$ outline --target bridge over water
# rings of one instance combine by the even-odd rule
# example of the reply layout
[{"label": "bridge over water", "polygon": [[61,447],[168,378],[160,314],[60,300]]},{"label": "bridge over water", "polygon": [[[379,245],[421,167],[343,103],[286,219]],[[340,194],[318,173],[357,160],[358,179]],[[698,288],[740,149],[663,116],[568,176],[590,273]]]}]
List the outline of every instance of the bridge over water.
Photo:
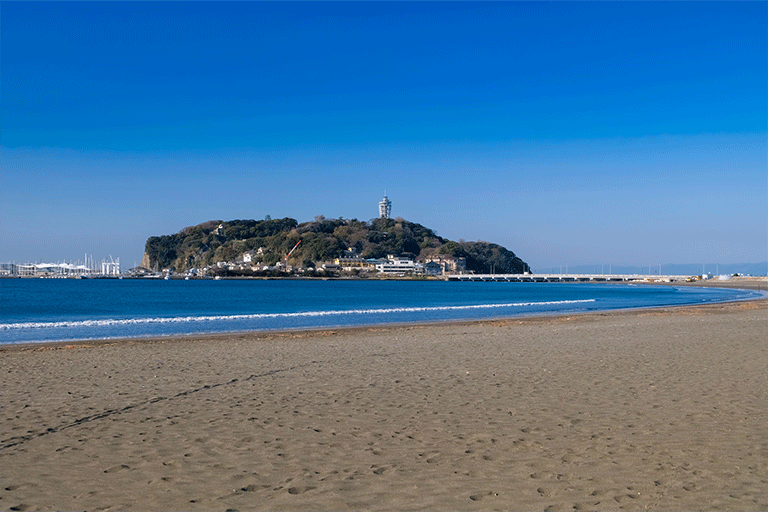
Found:
[{"label": "bridge over water", "polygon": [[636,281],[663,282],[684,281],[691,276],[669,275],[634,275],[612,274],[450,274],[443,277],[450,281],[498,282],[627,282]]}]

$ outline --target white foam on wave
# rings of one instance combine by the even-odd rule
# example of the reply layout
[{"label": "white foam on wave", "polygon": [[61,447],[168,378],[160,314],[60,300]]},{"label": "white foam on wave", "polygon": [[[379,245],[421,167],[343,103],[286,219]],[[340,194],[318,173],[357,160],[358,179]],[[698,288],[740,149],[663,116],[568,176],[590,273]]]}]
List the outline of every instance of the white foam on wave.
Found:
[{"label": "white foam on wave", "polygon": [[537,302],[522,302],[498,304],[489,304],[454,306],[414,307],[344,310],[338,311],[313,311],[305,312],[226,315],[143,318],[121,319],[109,319],[51,322],[29,322],[0,324],[0,330],[34,329],[49,328],[105,327],[123,325],[184,323],[218,321],[249,320],[301,317],[318,317],[352,315],[404,313],[419,312],[450,311],[515,307],[560,305],[595,302],[596,298],[577,300],[547,301]]}]

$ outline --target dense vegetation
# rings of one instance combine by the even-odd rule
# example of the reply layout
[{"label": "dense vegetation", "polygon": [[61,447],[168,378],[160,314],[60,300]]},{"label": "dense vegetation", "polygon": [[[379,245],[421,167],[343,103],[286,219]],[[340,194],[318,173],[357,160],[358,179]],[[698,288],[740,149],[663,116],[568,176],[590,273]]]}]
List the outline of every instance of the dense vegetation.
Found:
[{"label": "dense vegetation", "polygon": [[234,261],[242,259],[244,253],[261,249],[260,254],[254,256],[255,260],[267,265],[273,265],[284,258],[301,239],[301,243],[291,255],[288,263],[295,266],[309,267],[342,256],[347,248],[354,248],[365,258],[382,258],[389,254],[419,259],[436,255],[447,255],[466,258],[467,269],[477,272],[516,273],[530,270],[527,264],[503,247],[487,242],[455,242],[442,238],[429,228],[401,219],[375,219],[369,222],[352,219],[326,219],[319,215],[314,221],[299,224],[292,218],[256,220],[211,221],[184,229],[175,234],[151,237],[146,242],[143,265],[154,270],[166,268],[181,272],[193,267],[200,268],[223,261]]}]

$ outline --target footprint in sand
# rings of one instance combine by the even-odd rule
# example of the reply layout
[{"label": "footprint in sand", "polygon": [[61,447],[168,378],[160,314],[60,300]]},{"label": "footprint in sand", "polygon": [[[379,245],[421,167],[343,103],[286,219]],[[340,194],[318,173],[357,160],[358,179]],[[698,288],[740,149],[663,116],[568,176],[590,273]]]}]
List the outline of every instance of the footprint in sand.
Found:
[{"label": "footprint in sand", "polygon": [[623,494],[621,495],[615,496],[614,499],[617,503],[625,503],[629,501],[637,499],[637,495],[627,494]]},{"label": "footprint in sand", "polygon": [[311,486],[298,486],[294,487],[290,487],[288,490],[288,493],[293,495],[302,494],[308,491],[315,489],[317,487]]},{"label": "footprint in sand", "polygon": [[573,508],[571,505],[562,503],[564,504],[557,504],[548,506],[543,510],[546,512],[563,512],[573,510]]},{"label": "footprint in sand", "polygon": [[271,486],[265,484],[259,485],[251,484],[240,489],[245,492],[254,492],[265,489],[270,487]]},{"label": "footprint in sand", "polygon": [[130,466],[123,464],[122,465],[118,465],[111,467],[104,471],[104,473],[113,473],[124,470],[129,469],[130,469]]},{"label": "footprint in sand", "polygon": [[482,500],[485,496],[492,497],[497,497],[499,493],[491,491],[484,494],[477,493],[469,496],[470,500],[474,501],[478,501]]}]

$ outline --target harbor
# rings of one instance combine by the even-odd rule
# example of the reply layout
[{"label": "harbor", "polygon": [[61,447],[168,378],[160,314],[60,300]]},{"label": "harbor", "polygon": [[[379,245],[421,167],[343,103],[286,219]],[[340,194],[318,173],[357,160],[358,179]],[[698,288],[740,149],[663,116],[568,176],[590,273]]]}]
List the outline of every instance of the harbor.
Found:
[{"label": "harbor", "polygon": [[93,258],[86,255],[84,261],[72,262],[44,263],[27,263],[19,264],[10,262],[6,263],[0,263],[0,277],[51,278],[121,278],[120,258],[104,259],[97,263]]}]

